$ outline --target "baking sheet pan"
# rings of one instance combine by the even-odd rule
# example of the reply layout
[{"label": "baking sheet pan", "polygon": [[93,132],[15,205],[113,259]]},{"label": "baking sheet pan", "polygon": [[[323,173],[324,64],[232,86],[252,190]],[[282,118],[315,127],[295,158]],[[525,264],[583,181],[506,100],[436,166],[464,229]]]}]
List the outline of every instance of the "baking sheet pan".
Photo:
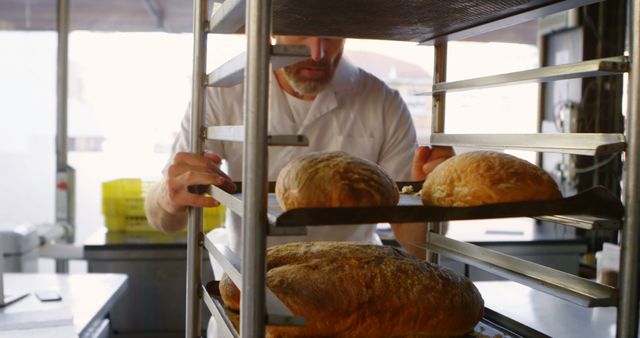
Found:
[{"label": "baking sheet pan", "polygon": [[[482,338],[511,337],[515,338],[524,337],[549,337],[531,328],[525,326],[510,319],[506,319],[499,314],[489,309],[485,309],[485,317],[474,327],[474,331],[459,338]],[[222,308],[224,308],[224,315],[226,315],[228,321],[226,325],[233,323],[234,327],[237,331],[239,322],[239,315],[236,311],[230,310],[224,306],[219,290],[219,281],[209,281],[205,287],[211,298]],[[496,319],[503,321],[507,320],[512,323],[510,326],[521,330],[521,334],[517,333],[498,324]]]},{"label": "baking sheet pan", "polygon": [[582,215],[598,217],[609,219],[621,219],[624,214],[624,208],[619,199],[603,187],[595,187],[576,195],[564,198],[544,201],[530,201],[492,204],[488,205],[469,207],[444,207],[422,206],[420,196],[401,194],[399,206],[391,207],[349,207],[327,208],[301,208],[282,212],[275,201],[275,197],[271,197],[269,212],[275,227],[287,227],[319,225],[352,224],[358,224],[388,222],[431,222],[459,220],[499,218],[530,217],[548,215]]}]

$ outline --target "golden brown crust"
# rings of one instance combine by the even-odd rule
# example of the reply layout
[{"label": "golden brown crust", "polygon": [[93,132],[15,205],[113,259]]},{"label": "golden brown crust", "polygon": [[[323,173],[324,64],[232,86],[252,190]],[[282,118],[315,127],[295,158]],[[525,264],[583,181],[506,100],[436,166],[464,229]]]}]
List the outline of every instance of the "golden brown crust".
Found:
[{"label": "golden brown crust", "polygon": [[450,158],[438,166],[425,180],[421,193],[422,200],[424,205],[448,206],[456,207],[481,205],[494,203],[552,199],[561,198],[561,194],[552,178],[542,169],[526,161],[510,155],[502,153],[485,151],[478,151],[461,154]]},{"label": "golden brown crust", "polygon": [[275,191],[279,204],[283,210],[298,208],[327,207],[369,206],[390,206],[398,204],[399,193],[394,181],[386,173],[382,168],[373,162],[352,156],[344,152],[327,152],[325,153],[311,153],[288,163],[280,172],[277,179]]},{"label": "golden brown crust", "polygon": [[[305,318],[308,324],[303,327],[267,327],[267,337],[312,337],[316,336],[347,337],[458,336],[470,331],[483,315],[483,299],[471,281],[444,268],[429,264],[392,248],[351,242],[309,242],[284,244],[267,249],[267,285],[287,306],[292,312]],[[234,285],[229,278],[223,278],[219,286],[226,303],[225,293]],[[231,301],[237,305],[239,297]]]},{"label": "golden brown crust", "polygon": [[223,301],[228,308],[233,311],[239,311],[240,307],[240,291],[235,285],[227,274],[225,273],[221,279],[219,285],[220,294]]}]

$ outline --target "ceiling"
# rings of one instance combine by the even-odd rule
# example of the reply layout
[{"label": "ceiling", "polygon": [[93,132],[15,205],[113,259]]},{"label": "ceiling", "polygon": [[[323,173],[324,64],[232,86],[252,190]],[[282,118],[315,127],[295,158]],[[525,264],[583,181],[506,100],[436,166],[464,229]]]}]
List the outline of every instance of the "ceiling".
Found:
[{"label": "ceiling", "polygon": [[[70,30],[110,31],[127,32],[153,32],[162,31],[172,33],[192,32],[192,9],[193,4],[191,0],[69,0],[70,6]],[[0,0],[0,30],[38,31],[49,30],[56,30],[56,11],[57,0]],[[471,38],[474,41],[484,41],[515,42],[533,44],[537,44],[537,21],[530,21],[525,23]]]},{"label": "ceiling", "polygon": [[[192,31],[192,1],[188,0],[69,0],[70,8],[70,30],[77,30],[136,32],[163,31],[176,33]],[[0,29],[28,31],[56,30],[57,0],[0,0]]]}]

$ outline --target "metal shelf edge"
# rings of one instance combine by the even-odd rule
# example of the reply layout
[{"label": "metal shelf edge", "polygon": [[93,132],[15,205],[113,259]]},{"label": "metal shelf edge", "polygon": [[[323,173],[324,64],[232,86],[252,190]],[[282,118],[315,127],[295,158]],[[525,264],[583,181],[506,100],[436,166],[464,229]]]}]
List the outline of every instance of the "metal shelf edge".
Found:
[{"label": "metal shelf edge", "polygon": [[243,213],[243,201],[232,194],[229,193],[214,185],[210,185],[210,195],[215,199],[230,209],[235,213],[242,217]]},{"label": "metal shelf edge", "polygon": [[[204,246],[228,275],[236,286],[241,290],[242,281],[240,259],[227,247],[214,244],[209,238],[205,236],[204,241]],[[267,310],[267,323],[272,325],[295,326],[300,326],[305,325],[305,321],[302,317],[293,315],[289,309],[277,298],[269,288],[266,287],[265,293]]]},{"label": "metal shelf edge", "polygon": [[204,245],[208,252],[209,252],[222,268],[224,271],[231,279],[236,285],[241,285],[240,262],[239,258],[232,253],[230,249],[225,246],[216,245],[206,236],[204,236]]},{"label": "metal shelf edge", "polygon": [[443,145],[487,149],[513,149],[544,152],[553,152],[592,156],[604,155],[626,150],[626,142],[623,134],[584,133],[528,134],[455,134],[435,133],[431,135],[430,142],[433,145]]},{"label": "metal shelf edge", "polygon": [[499,203],[468,207],[447,207],[423,206],[420,197],[411,195],[401,195],[399,206],[302,208],[289,210],[278,214],[272,209],[276,227],[292,227],[322,225],[355,224],[368,224],[384,222],[397,223],[434,222],[459,220],[503,218],[530,217],[549,215],[586,215],[598,218],[620,220],[624,215],[624,208],[620,200],[605,188],[597,186],[572,196],[551,200]]},{"label": "metal shelf edge", "polygon": [[544,266],[471,244],[456,241],[434,233],[429,233],[425,247],[438,253],[446,255],[467,264],[472,265],[495,274],[530,287],[553,295],[579,305],[587,307],[606,306],[613,306],[617,304],[617,290],[613,288]]},{"label": "metal shelf edge", "polygon": [[584,6],[603,1],[604,0],[570,0],[566,1],[562,1],[525,11],[519,14],[512,15],[505,18],[496,20],[482,24],[477,25],[440,35],[431,37],[421,42],[422,45],[432,45],[449,41],[466,39],[468,38],[515,25],[536,19],[555,13],[574,8]]},{"label": "metal shelf edge", "polygon": [[621,229],[621,222],[616,220],[603,219],[587,216],[563,215],[552,215],[550,216],[540,216],[532,217],[541,221],[550,222],[587,230],[612,229]]},{"label": "metal shelf edge", "polygon": [[[242,52],[207,75],[206,86],[223,87],[230,87],[239,84],[243,81],[246,62],[246,52]],[[300,61],[309,57],[310,53],[306,46],[298,45],[273,45],[271,48],[271,61],[272,69],[278,69]]]},{"label": "metal shelf edge", "polygon": [[222,3],[222,5],[212,13],[207,30],[209,33],[229,34],[238,33],[244,26],[245,22],[246,0],[227,0]]},{"label": "metal shelf edge", "polygon": [[[237,142],[244,142],[245,136],[245,129],[243,125],[230,125],[226,126],[217,126],[207,127],[207,139],[211,140]],[[306,135],[269,135],[267,142],[269,146],[309,146],[309,141]]]},{"label": "metal shelf edge", "polygon": [[452,82],[446,82],[434,84],[431,92],[420,94],[422,95],[463,90],[467,90],[492,87],[513,84],[518,84],[534,82],[545,82],[554,81],[572,78],[578,78],[602,75],[607,75],[620,74],[628,71],[629,62],[627,56],[618,56],[562,65],[549,66],[536,69],[494,75]]},{"label": "metal shelf edge", "polygon": [[212,315],[218,326],[223,328],[222,332],[223,336],[220,338],[238,338],[239,335],[232,323],[228,319],[221,304],[220,304],[209,295],[205,287],[201,285],[201,291],[203,294],[203,300]]}]

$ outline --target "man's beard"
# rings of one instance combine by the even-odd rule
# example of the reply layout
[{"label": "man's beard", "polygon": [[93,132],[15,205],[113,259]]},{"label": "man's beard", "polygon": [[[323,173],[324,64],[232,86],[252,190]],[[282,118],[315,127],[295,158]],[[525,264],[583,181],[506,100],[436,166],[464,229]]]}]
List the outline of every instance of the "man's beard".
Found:
[{"label": "man's beard", "polygon": [[[329,61],[323,60],[319,61],[307,60],[285,67],[284,70],[284,75],[290,86],[298,93],[304,95],[316,95],[325,88],[332,79],[335,72],[335,67],[333,67]],[[303,67],[312,67],[324,69],[324,73],[322,77],[310,79],[305,77],[301,74]]]}]

